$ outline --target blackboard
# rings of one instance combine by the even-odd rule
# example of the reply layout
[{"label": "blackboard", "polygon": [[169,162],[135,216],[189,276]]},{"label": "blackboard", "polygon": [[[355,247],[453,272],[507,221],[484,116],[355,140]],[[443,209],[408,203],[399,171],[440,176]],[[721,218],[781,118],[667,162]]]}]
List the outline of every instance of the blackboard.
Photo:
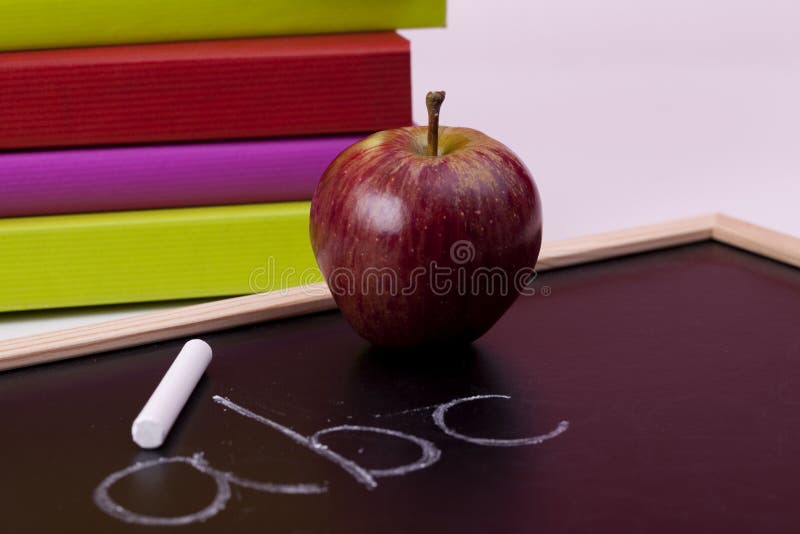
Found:
[{"label": "blackboard", "polygon": [[[449,353],[416,351],[399,354],[373,350],[333,312],[204,335],[216,356],[161,451],[138,451],[130,439],[130,424],[185,339],[0,374],[0,524],[3,532],[148,531],[319,533],[651,532],[798,532],[800,519],[796,504],[800,467],[800,270],[723,245],[708,242],[547,272],[538,277],[535,296],[522,298],[482,340]],[[185,526],[145,526],[148,517],[187,522]],[[319,434],[316,451],[310,439],[315,432],[336,428]]]}]

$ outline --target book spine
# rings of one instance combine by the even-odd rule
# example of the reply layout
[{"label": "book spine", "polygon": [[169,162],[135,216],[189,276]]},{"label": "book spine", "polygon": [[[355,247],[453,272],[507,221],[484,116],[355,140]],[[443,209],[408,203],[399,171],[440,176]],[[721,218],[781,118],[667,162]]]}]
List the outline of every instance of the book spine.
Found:
[{"label": "book spine", "polygon": [[141,43],[266,36],[355,32],[421,27],[443,26],[445,22],[445,0],[401,0],[387,1],[365,0],[258,0],[208,0],[189,2],[182,0],[28,0],[0,0],[0,50],[22,50]]},{"label": "book spine", "polygon": [[209,140],[217,140],[376,131],[411,124],[410,50],[408,41],[393,32],[364,34],[296,37],[8,53],[0,55],[0,149],[16,149]]},{"label": "book spine", "polygon": [[293,201],[310,199],[324,170],[341,151],[363,137],[348,135],[207,143],[16,152],[0,155],[0,217],[13,217],[92,212]]},{"label": "book spine", "polygon": [[233,206],[3,219],[0,223],[0,311],[37,309],[237,295],[283,288],[321,281],[308,237],[309,202]]}]

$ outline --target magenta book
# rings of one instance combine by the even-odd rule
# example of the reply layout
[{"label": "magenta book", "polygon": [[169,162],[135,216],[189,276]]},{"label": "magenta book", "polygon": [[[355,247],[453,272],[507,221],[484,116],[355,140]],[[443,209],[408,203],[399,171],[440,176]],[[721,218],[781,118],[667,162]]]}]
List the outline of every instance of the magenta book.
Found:
[{"label": "magenta book", "polygon": [[277,202],[310,199],[322,173],[339,152],[364,137],[357,135],[342,135],[248,141],[37,151],[0,154],[0,217],[6,217],[250,203]]}]

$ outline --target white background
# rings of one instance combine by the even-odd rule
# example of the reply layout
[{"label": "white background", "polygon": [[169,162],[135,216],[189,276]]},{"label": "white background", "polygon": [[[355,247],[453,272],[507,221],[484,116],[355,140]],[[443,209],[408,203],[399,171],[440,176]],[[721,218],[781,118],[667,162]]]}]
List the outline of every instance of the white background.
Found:
[{"label": "white background", "polygon": [[[477,128],[505,143],[522,157],[534,174],[544,201],[545,241],[717,211],[800,236],[800,1],[778,0],[450,0],[447,29],[403,30],[412,43],[415,122],[425,124],[424,92],[435,88],[449,92],[442,113],[442,124]],[[0,339],[142,312],[154,306],[120,307],[104,309],[0,315]]]},{"label": "white background", "polygon": [[402,31],[412,42],[415,122],[425,124],[424,92],[442,88],[449,92],[442,113],[442,124],[472,126],[502,141],[519,154],[533,172],[543,198],[546,241],[713,211],[720,211],[800,236],[800,1],[783,0],[451,0],[447,29]]}]

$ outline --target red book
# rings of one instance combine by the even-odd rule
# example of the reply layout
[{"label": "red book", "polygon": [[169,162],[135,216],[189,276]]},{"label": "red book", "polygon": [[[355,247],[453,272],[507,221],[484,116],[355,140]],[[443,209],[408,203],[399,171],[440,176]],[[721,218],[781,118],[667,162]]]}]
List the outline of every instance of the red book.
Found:
[{"label": "red book", "polygon": [[372,131],[411,124],[410,50],[408,41],[393,32],[287,37],[19,52],[0,54],[0,149],[226,139]]}]

